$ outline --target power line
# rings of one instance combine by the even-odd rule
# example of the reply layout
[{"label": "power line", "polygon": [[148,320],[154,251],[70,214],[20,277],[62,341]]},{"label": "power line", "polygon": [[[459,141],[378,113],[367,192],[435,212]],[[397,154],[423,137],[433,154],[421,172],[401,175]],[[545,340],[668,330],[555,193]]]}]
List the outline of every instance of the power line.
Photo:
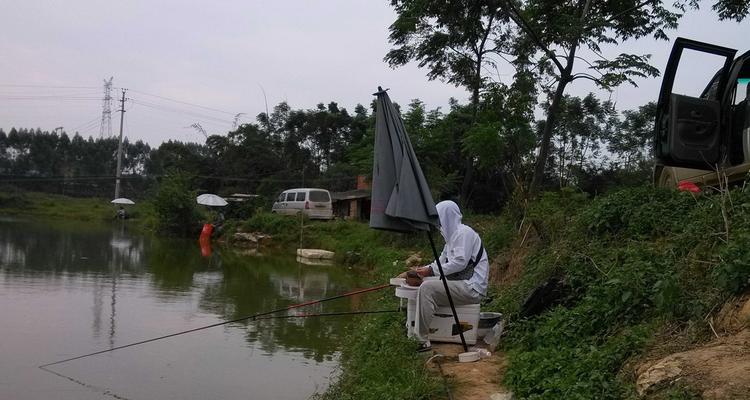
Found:
[{"label": "power line", "polygon": [[91,120],[72,129],[72,132],[83,131],[87,131],[96,126],[97,122],[99,122],[99,118],[97,117]]},{"label": "power line", "polygon": [[215,117],[190,111],[177,109],[162,105],[154,103],[146,102],[141,100],[135,99],[131,99],[132,103],[162,111],[169,112],[186,115],[196,118],[201,118],[232,125],[234,121]]},{"label": "power line", "polygon": [[7,100],[93,100],[100,101],[103,99],[100,97],[96,97],[84,95],[4,95],[0,94],[0,99]]},{"label": "power line", "polygon": [[50,85],[24,84],[1,84],[0,82],[0,87],[8,87],[31,88],[41,88],[64,89],[99,89],[99,87],[89,86],[72,86]]},{"label": "power line", "polygon": [[131,89],[132,92],[139,93],[148,96],[150,96],[177,103],[188,105],[195,107],[202,108],[208,110],[222,113],[234,116],[238,114],[237,112],[231,112],[210,107],[200,105],[193,103],[187,102],[166,97],[145,92],[137,90]]}]

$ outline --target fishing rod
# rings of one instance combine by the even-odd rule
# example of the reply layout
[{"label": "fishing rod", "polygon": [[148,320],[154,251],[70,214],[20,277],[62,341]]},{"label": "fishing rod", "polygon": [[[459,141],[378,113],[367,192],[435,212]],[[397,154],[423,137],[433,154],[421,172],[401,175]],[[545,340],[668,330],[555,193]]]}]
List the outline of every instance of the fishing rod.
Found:
[{"label": "fishing rod", "polygon": [[254,320],[260,317],[280,312],[320,303],[328,301],[360,294],[380,290],[389,287],[389,283],[368,288],[357,290],[339,295],[292,305],[285,307],[248,316],[242,317],[227,321],[221,322],[153,338],[94,352],[49,363],[37,366],[43,370],[50,366],[64,363],[96,355],[106,353],[125,348],[139,345],[164,339],[228,324],[248,320]]},{"label": "fishing rod", "polygon": [[355,315],[375,314],[384,313],[388,313],[401,312],[401,309],[396,309],[394,310],[377,310],[365,311],[343,312],[321,313],[304,314],[296,315],[267,316],[253,319],[254,321],[274,319],[286,319],[297,318],[320,317],[336,316]]}]

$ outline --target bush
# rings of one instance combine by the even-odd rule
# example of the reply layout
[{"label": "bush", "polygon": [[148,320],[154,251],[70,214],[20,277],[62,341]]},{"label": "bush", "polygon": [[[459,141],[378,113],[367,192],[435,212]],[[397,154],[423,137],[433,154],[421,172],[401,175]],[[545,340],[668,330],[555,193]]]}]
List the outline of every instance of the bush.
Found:
[{"label": "bush", "polygon": [[260,232],[273,236],[275,240],[286,244],[299,243],[299,238],[302,221],[300,221],[300,217],[287,216],[258,210],[247,220],[240,225],[241,229],[245,231]]},{"label": "bush", "polygon": [[[518,282],[502,291],[490,306],[512,318],[506,344],[511,362],[505,380],[520,398],[537,399],[613,399],[633,396],[633,385],[618,375],[626,360],[646,350],[656,334],[667,326],[701,326],[704,332],[690,338],[695,341],[709,336],[703,318],[723,299],[748,287],[750,275],[750,249],[745,245],[750,239],[750,193],[733,191],[731,203],[722,197],[730,194],[705,194],[695,199],[691,194],[640,187],[615,192],[588,202],[577,200],[569,194],[548,194],[529,206],[529,217],[545,235],[546,241],[536,243],[524,261],[523,274]],[[570,289],[561,304],[534,318],[518,320],[521,305],[529,291],[553,275],[562,277]],[[729,216],[729,234],[722,211]]]},{"label": "bush", "polygon": [[190,176],[175,170],[169,170],[160,183],[153,201],[153,207],[157,217],[157,228],[161,231],[168,233],[184,236],[197,233],[200,229],[200,215],[196,201],[196,191],[191,189]]}]

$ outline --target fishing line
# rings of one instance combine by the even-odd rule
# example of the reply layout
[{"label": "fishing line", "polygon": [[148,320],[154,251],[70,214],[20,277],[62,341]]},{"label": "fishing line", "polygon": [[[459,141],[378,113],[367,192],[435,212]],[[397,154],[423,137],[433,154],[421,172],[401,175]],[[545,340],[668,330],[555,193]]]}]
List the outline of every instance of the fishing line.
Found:
[{"label": "fishing line", "polygon": [[359,294],[383,289],[389,287],[389,283],[369,288],[354,291],[326,298],[310,301],[268,311],[227,321],[212,324],[179,332],[161,336],[107,349],[65,359],[45,364],[38,366],[42,369],[47,370],[45,367],[64,363],[100,354],[106,353],[125,348],[139,345],[164,339],[228,324],[248,320],[254,320],[260,317],[280,312],[333,300]]},{"label": "fishing line", "polygon": [[[256,321],[274,319],[285,319],[296,318],[319,317],[352,315],[387,313],[401,312],[400,308],[395,310],[377,310],[365,311],[343,312],[321,313],[279,316],[267,316],[252,319]],[[66,379],[72,382],[92,390],[114,398],[118,400],[131,400],[126,397],[119,395],[108,389],[101,388],[84,382],[75,378],[57,372],[42,366],[38,367],[45,371]]]},{"label": "fishing line", "polygon": [[398,309],[394,310],[379,310],[365,311],[343,312],[321,313],[305,314],[295,315],[273,316],[269,316],[257,318],[253,319],[255,320],[284,319],[298,318],[319,317],[337,316],[352,315],[375,314],[384,313],[391,313],[403,311]]},{"label": "fishing line", "polygon": [[115,393],[110,390],[91,385],[79,380],[74,378],[51,370],[40,366],[39,368],[45,371],[66,379],[72,382],[92,390],[97,392],[101,392],[103,395],[112,397],[118,400],[131,400]]}]

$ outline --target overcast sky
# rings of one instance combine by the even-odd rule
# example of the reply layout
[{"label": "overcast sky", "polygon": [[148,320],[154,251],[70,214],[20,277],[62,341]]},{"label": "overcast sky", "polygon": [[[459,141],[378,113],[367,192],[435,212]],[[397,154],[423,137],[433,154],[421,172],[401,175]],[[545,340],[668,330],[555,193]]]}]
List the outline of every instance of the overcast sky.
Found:
[{"label": "overcast sky", "polygon": [[[0,0],[0,128],[21,127],[52,129],[61,126],[69,133],[98,137],[102,108],[102,79],[114,76],[114,87],[131,89],[127,93],[125,133],[131,140],[142,139],[155,146],[168,139],[203,142],[203,137],[188,125],[198,122],[211,133],[227,133],[235,113],[246,113],[242,121],[252,121],[265,110],[263,88],[270,107],[285,100],[294,108],[313,108],[317,103],[335,101],[351,111],[357,103],[368,104],[378,84],[389,88],[392,99],[404,105],[414,98],[422,99],[429,108],[446,107],[451,96],[466,102],[467,92],[438,81],[427,81],[426,72],[413,65],[391,70],[382,60],[389,48],[388,27],[396,17],[387,0],[251,1],[156,1],[134,0],[114,2],[87,0],[47,1],[27,0]],[[735,48],[743,52],[750,49],[748,23],[719,22],[710,10],[689,13],[678,31],[670,32],[670,38],[682,36]],[[660,79],[639,80],[639,89],[625,86],[600,96],[616,100],[619,109],[634,108],[657,97]],[[663,70],[672,43],[647,39],[605,49],[608,57],[624,51],[653,54],[653,65]],[[682,78],[695,93],[718,67],[699,56]],[[585,81],[577,81],[568,93],[583,95],[594,88]],[[112,132],[118,133],[119,113],[112,112]],[[119,89],[111,94],[119,100]],[[197,108],[185,102],[210,108]],[[113,100],[113,111],[120,106]]]}]

